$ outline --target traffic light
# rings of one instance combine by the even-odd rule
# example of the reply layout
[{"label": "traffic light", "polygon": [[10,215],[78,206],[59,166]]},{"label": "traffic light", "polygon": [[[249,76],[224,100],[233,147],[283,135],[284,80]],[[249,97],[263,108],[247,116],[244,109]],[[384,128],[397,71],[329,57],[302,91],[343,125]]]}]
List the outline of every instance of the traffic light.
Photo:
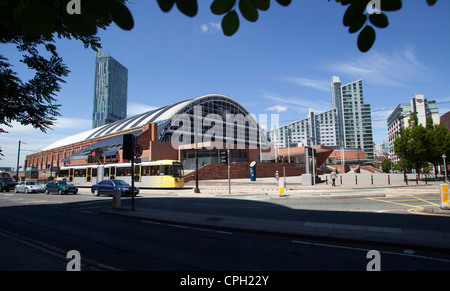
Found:
[{"label": "traffic light", "polygon": [[123,135],[123,159],[131,160],[134,156],[134,144],[135,136],[132,134],[127,134]]},{"label": "traffic light", "polygon": [[228,165],[228,154],[227,150],[221,150],[220,153],[220,162],[225,164]]}]

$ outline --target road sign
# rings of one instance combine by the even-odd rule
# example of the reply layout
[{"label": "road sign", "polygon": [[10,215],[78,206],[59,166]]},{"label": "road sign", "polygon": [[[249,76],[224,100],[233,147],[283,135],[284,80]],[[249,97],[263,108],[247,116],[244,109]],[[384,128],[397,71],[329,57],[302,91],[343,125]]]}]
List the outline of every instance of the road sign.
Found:
[{"label": "road sign", "polygon": [[142,146],[141,146],[138,144],[137,143],[134,147],[133,152],[134,152],[134,156],[137,157],[141,157],[143,152],[143,150]]}]

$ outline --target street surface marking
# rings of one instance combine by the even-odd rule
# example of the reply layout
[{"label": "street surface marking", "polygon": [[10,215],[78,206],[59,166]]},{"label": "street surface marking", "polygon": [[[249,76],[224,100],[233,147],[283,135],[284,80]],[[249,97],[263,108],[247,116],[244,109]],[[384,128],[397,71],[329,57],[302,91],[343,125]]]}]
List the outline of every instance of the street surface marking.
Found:
[{"label": "street surface marking", "polygon": [[[388,251],[378,251],[381,253],[401,256],[412,257],[422,259],[441,261],[450,263],[450,260],[432,257],[423,256],[414,254],[414,251],[410,250],[405,250],[401,253]],[[354,247],[350,247],[338,245],[328,244],[318,243],[306,242],[302,241],[292,240],[292,243],[301,244],[324,247],[335,248],[344,249],[367,252],[371,250],[371,249],[358,248]]]}]

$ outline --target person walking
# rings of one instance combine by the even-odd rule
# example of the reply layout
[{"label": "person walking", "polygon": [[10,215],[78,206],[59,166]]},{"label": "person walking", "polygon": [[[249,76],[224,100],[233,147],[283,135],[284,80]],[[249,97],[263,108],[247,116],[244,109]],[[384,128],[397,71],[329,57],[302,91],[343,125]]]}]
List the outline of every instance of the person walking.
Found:
[{"label": "person walking", "polygon": [[335,181],[337,177],[337,173],[336,170],[333,170],[333,171],[330,176],[330,177],[332,180],[332,186],[336,187],[334,186],[336,186]]}]

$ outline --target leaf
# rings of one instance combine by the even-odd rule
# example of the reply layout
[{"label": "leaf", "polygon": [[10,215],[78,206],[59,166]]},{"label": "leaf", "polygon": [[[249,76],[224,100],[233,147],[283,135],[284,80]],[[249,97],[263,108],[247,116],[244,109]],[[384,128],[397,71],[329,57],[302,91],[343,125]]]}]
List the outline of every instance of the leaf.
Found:
[{"label": "leaf", "polygon": [[367,17],[365,14],[362,14],[360,18],[351,25],[350,25],[349,29],[349,33],[354,33],[360,30],[364,25],[366,23]]},{"label": "leaf", "polygon": [[160,8],[163,12],[169,12],[173,7],[175,3],[175,0],[157,0],[158,4]]},{"label": "leaf", "polygon": [[390,0],[388,1],[381,1],[381,10],[386,11],[396,11],[401,9],[402,7],[402,1],[400,0]]},{"label": "leaf", "polygon": [[253,22],[257,21],[259,16],[257,8],[249,1],[251,0],[240,0],[239,3],[239,9],[241,13],[244,18],[251,22]]},{"label": "leaf", "polygon": [[176,3],[177,7],[180,11],[181,12],[187,16],[192,17],[194,17],[198,12],[198,5],[197,0],[176,0]]},{"label": "leaf", "polygon": [[347,9],[345,13],[343,18],[343,22],[344,26],[351,26],[354,22],[358,21],[366,9],[367,5],[366,1],[362,0],[356,0],[352,2],[352,3]]},{"label": "leaf", "polygon": [[116,1],[112,4],[111,11],[111,15],[114,22],[121,28],[125,30],[131,30],[134,26],[134,21],[131,13],[127,7],[123,3]]},{"label": "leaf", "polygon": [[376,33],[374,29],[369,25],[367,25],[360,33],[357,42],[358,47],[361,52],[366,52],[370,50],[374,43],[376,38]]},{"label": "leaf", "polygon": [[389,22],[387,16],[383,13],[374,13],[369,16],[369,19],[372,24],[380,28],[386,28],[389,24]]},{"label": "leaf", "polygon": [[263,11],[267,11],[270,7],[270,0],[251,0],[251,3],[258,9]]},{"label": "leaf", "polygon": [[64,20],[64,24],[66,24],[69,29],[73,31],[73,32],[82,36],[91,36],[96,34],[97,32],[97,23],[95,18],[90,15],[81,13],[83,14],[75,14],[71,15],[67,14],[63,14],[62,16]]},{"label": "leaf", "polygon": [[236,33],[239,28],[240,24],[239,17],[236,11],[237,10],[232,10],[224,16],[221,23],[222,29],[225,35],[227,36],[231,36]]},{"label": "leaf", "polygon": [[24,34],[30,36],[36,36],[44,34],[53,32],[55,28],[56,22],[56,11],[51,7],[41,4],[43,5],[35,5],[27,7],[24,11],[19,14],[17,18],[21,29]]},{"label": "leaf", "polygon": [[211,10],[213,14],[220,15],[227,13],[231,10],[232,10],[236,3],[236,0],[214,0],[210,7]]},{"label": "leaf", "polygon": [[291,0],[276,0],[279,4],[283,6],[287,6],[291,4]]},{"label": "leaf", "polygon": [[58,55],[56,51],[56,46],[53,44],[50,43],[45,45],[46,50],[51,52],[55,57],[58,57]]}]

